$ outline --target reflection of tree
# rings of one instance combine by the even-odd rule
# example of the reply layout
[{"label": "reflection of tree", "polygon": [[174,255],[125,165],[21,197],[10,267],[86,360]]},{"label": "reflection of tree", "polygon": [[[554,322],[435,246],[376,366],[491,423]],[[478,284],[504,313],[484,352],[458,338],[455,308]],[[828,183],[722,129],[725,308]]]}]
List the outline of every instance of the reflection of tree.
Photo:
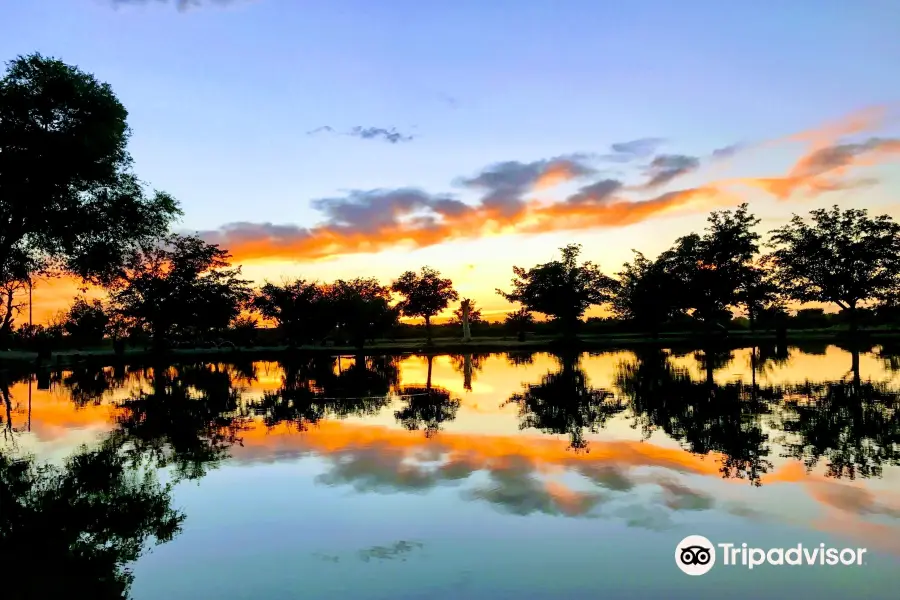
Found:
[{"label": "reflection of tree", "polygon": [[900,465],[900,394],[883,384],[864,382],[855,377],[851,382],[833,382],[807,383],[788,387],[785,391],[785,412],[780,427],[789,434],[783,442],[787,455],[803,461],[810,470],[823,458],[826,462],[827,475],[836,478],[877,477],[881,475],[883,465]]},{"label": "reflection of tree", "polygon": [[624,408],[611,391],[591,387],[586,374],[580,365],[580,358],[576,355],[558,356],[560,370],[545,374],[540,383],[523,385],[524,391],[512,395],[507,402],[519,405],[520,429],[533,428],[549,433],[570,435],[570,447],[576,451],[587,450],[588,443],[584,438],[585,430],[596,433],[609,418],[621,412]]},{"label": "reflection of tree", "polygon": [[709,379],[708,368],[706,382],[695,382],[686,370],[673,367],[664,351],[654,349],[637,353],[635,360],[620,365],[616,386],[628,400],[637,423],[647,437],[658,428],[696,454],[720,453],[724,456],[721,471],[724,477],[745,478],[755,485],[759,485],[761,475],[767,472],[771,465],[766,459],[770,451],[767,444],[769,436],[762,431],[759,415],[769,413],[766,392],[740,383],[719,385]]},{"label": "reflection of tree", "polygon": [[202,477],[209,465],[214,465],[226,457],[229,448],[240,441],[239,432],[247,426],[247,419],[241,412],[241,391],[232,385],[232,370],[218,365],[198,364],[167,368],[160,367],[147,370],[151,386],[151,392],[140,391],[118,404],[120,411],[116,418],[118,425],[116,434],[136,456],[150,455],[160,467],[174,465],[179,476],[191,479]]},{"label": "reflection of tree", "polygon": [[516,350],[514,351],[510,351],[506,353],[507,362],[514,366],[524,366],[533,364],[535,353],[527,350]]},{"label": "reflection of tree", "polygon": [[278,391],[265,393],[263,398],[249,403],[250,410],[261,416],[268,427],[273,427],[281,423],[290,423],[303,432],[326,416],[341,418],[356,415],[373,415],[387,405],[391,388],[396,385],[398,378],[398,369],[395,358],[386,356],[372,357],[358,356],[345,368],[342,358],[315,356],[307,359],[287,361],[280,365],[283,373],[282,386]]},{"label": "reflection of tree", "polygon": [[107,443],[94,451],[83,449],[62,467],[36,464],[33,459],[17,460],[0,452],[0,556],[4,556],[4,598],[59,598],[71,596],[74,591],[85,598],[126,598],[133,578],[127,566],[140,556],[147,542],[153,537],[158,544],[170,541],[179,531],[184,517],[171,508],[170,488],[159,484],[153,473],[134,470],[112,444]]},{"label": "reflection of tree", "polygon": [[467,392],[472,390],[472,383],[479,371],[483,370],[485,361],[490,355],[486,353],[465,353],[467,354],[450,355],[451,365],[455,371],[463,375],[464,383],[464,388]]},{"label": "reflection of tree", "polygon": [[433,356],[429,355],[427,359],[427,374],[425,386],[413,385],[400,387],[396,392],[404,398],[405,404],[401,409],[395,412],[395,418],[409,431],[424,430],[426,437],[432,437],[440,431],[442,423],[454,420],[460,405],[459,399],[453,398],[451,393],[442,387],[432,386],[432,370]]},{"label": "reflection of tree", "polygon": [[[3,431],[3,438],[8,439],[12,441],[12,436],[18,431],[13,422],[13,414],[19,407],[17,401],[14,409],[14,400],[10,388],[21,381],[28,381],[32,376],[31,374],[13,373],[4,371],[0,371],[0,403],[2,410],[0,413],[0,427]],[[28,409],[29,414],[27,426],[30,427],[30,388],[29,386]]]},{"label": "reflection of tree", "polygon": [[[68,371],[58,372],[51,374],[51,383],[64,387],[73,402],[80,407],[90,404],[100,404],[106,395],[113,390],[119,389],[136,373],[126,370],[125,366],[111,367],[106,367],[98,365],[79,365]],[[143,372],[139,370],[136,374],[140,376]]]}]

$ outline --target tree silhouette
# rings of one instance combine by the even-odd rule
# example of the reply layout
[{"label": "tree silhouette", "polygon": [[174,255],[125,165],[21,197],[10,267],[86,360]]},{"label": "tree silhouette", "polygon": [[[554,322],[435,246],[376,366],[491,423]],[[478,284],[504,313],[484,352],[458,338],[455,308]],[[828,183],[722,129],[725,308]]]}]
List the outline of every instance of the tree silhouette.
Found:
[{"label": "tree silhouette", "polygon": [[317,283],[299,279],[292,282],[286,282],[281,285],[266,282],[252,301],[253,307],[266,318],[275,321],[289,344],[293,346],[322,341],[335,328],[330,307],[326,301],[326,287]]},{"label": "tree silhouette", "polygon": [[362,349],[367,339],[373,339],[386,333],[396,325],[399,314],[397,310],[390,305],[391,292],[388,288],[381,286],[375,278],[358,278],[350,281],[338,280],[326,287],[325,301],[330,304],[330,313],[338,331],[356,347]]},{"label": "tree silhouette", "polygon": [[709,224],[703,235],[693,233],[678,239],[673,247],[660,257],[664,269],[679,282],[670,291],[677,296],[681,307],[690,311],[693,316],[703,322],[708,331],[731,319],[730,308],[750,298],[741,292],[751,279],[753,257],[758,251],[759,235],[751,229],[760,221],[749,213],[747,204],[742,204],[737,210],[712,212],[708,219]]},{"label": "tree silhouette", "polygon": [[771,393],[738,383],[719,385],[712,381],[694,382],[687,371],[673,367],[666,352],[656,349],[650,349],[636,353],[635,359],[621,364],[616,377],[616,386],[628,401],[636,422],[647,438],[659,429],[678,441],[690,452],[703,455],[715,452],[724,455],[719,467],[723,477],[746,479],[754,485],[760,485],[760,477],[772,467],[767,458],[770,452],[768,435],[762,429],[761,416],[770,413],[769,403]]},{"label": "tree silhouette", "polygon": [[841,211],[837,205],[828,210],[817,209],[810,212],[811,224],[795,214],[789,224],[772,232],[770,245],[775,249],[766,258],[774,267],[778,282],[788,297],[801,302],[818,302],[833,303],[848,312],[851,329],[855,329],[857,324],[857,310],[860,304],[870,300],[885,299],[896,293],[900,279],[900,225],[886,215],[871,218],[865,209],[850,209]]},{"label": "tree silhouette", "polygon": [[429,355],[427,359],[427,375],[425,385],[409,385],[398,388],[397,393],[405,400],[405,405],[395,412],[395,418],[409,431],[424,430],[426,437],[430,438],[436,435],[441,429],[442,424],[455,419],[461,402],[452,396],[450,392],[442,387],[432,386],[432,370],[433,356]]},{"label": "tree silhouette", "polygon": [[505,292],[498,289],[497,293],[510,302],[519,303],[525,309],[552,317],[558,322],[564,334],[573,335],[582,316],[589,307],[605,303],[612,298],[612,292],[615,288],[615,281],[601,272],[598,266],[589,261],[578,265],[577,260],[582,248],[576,244],[571,244],[561,249],[562,259],[538,265],[528,270],[516,266],[512,267],[515,275],[512,281],[513,292]]},{"label": "tree silhouette", "polygon": [[456,301],[459,297],[450,279],[442,278],[437,270],[425,266],[418,275],[413,271],[404,272],[392,285],[391,290],[405,297],[398,305],[403,314],[408,317],[422,317],[425,321],[427,337],[430,343],[432,338],[431,327],[431,318],[447,308],[450,302]]},{"label": "tree silhouette", "polygon": [[99,345],[103,340],[110,322],[110,318],[102,302],[96,299],[89,301],[82,297],[76,297],[72,305],[66,313],[62,325],[65,332],[77,345],[82,346]]},{"label": "tree silhouette", "polygon": [[171,508],[170,486],[160,486],[152,471],[135,470],[113,444],[106,443],[96,450],[83,449],[67,460],[63,467],[37,464],[32,457],[18,460],[0,452],[0,553],[4,558],[4,596],[12,598],[31,598],[64,597],[76,590],[87,597],[102,599],[127,598],[133,578],[128,565],[139,558],[151,538],[158,544],[169,542],[180,530],[184,516]]},{"label": "tree silhouette", "polygon": [[679,282],[666,268],[666,262],[661,260],[651,261],[641,253],[635,251],[634,263],[624,263],[622,271],[618,273],[618,284],[612,300],[613,311],[618,318],[631,321],[644,328],[653,336],[657,337],[663,324],[682,314],[684,310],[678,301],[679,295],[675,289]]},{"label": "tree silhouette", "polygon": [[[126,121],[127,112],[108,85],[85,72],[54,59],[35,54],[12,59],[0,84],[0,216],[0,284],[27,281],[36,273],[53,269],[102,283],[114,278],[130,253],[164,235],[179,210],[174,199],[160,191],[149,197],[130,169],[132,161],[126,149],[129,133]],[[9,322],[0,322],[0,327],[9,327]]]},{"label": "tree silhouette", "polygon": [[587,442],[584,438],[585,431],[596,432],[612,417],[620,413],[625,408],[611,391],[590,386],[587,376],[580,365],[580,357],[567,354],[558,357],[560,365],[559,371],[546,373],[539,384],[523,384],[523,391],[512,395],[504,405],[512,403],[519,406],[520,429],[534,428],[548,433],[569,435],[570,447],[576,451],[589,451]]},{"label": "tree silhouette", "polygon": [[214,244],[209,244],[196,237],[172,235],[166,239],[166,244],[135,253],[129,260],[125,273],[112,286],[110,297],[113,308],[133,329],[149,333],[155,345],[164,345],[177,335],[194,341],[222,331],[235,319],[251,296],[247,281],[240,279],[240,268],[229,268],[229,254]]},{"label": "tree silhouette", "polygon": [[516,335],[519,341],[524,341],[527,333],[534,324],[534,319],[530,311],[526,308],[522,308],[518,310],[507,314],[504,320],[504,327]]}]

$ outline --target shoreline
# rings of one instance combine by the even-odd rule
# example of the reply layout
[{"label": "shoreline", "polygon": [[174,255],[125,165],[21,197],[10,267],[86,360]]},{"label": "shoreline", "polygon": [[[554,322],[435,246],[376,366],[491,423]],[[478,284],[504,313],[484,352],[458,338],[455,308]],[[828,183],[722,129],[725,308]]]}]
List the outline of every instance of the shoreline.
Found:
[{"label": "shoreline", "polygon": [[570,341],[554,336],[532,337],[523,341],[509,337],[481,337],[465,342],[457,338],[435,338],[430,346],[425,339],[380,340],[361,349],[350,346],[304,346],[290,347],[286,345],[218,348],[177,348],[161,351],[138,347],[127,348],[123,354],[117,355],[111,347],[60,350],[53,352],[49,361],[39,364],[37,352],[12,350],[0,351],[0,371],[9,368],[58,368],[77,364],[166,358],[176,362],[178,358],[209,359],[229,357],[259,359],[289,355],[331,355],[338,356],[400,354],[427,355],[487,353],[527,351],[532,352],[570,350],[585,352],[596,350],[625,350],[637,347],[657,347],[701,350],[705,347],[724,348],[737,348],[781,342],[790,346],[805,342],[856,343],[890,339],[900,339],[900,330],[862,330],[851,336],[848,331],[820,330],[794,330],[779,339],[775,332],[737,333],[711,338],[690,334],[661,334],[658,338],[637,334],[604,334],[582,335]]}]

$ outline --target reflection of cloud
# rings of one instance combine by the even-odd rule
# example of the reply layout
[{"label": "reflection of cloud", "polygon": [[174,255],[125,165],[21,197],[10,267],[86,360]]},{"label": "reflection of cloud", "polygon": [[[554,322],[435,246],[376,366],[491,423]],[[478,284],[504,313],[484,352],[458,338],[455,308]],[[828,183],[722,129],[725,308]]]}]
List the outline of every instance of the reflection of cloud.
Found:
[{"label": "reflection of cloud", "polygon": [[714,503],[713,499],[706,494],[690,488],[672,479],[666,478],[657,481],[657,483],[664,493],[664,502],[666,506],[673,510],[706,510],[712,508]]},{"label": "reflection of cloud", "polygon": [[860,516],[875,515],[881,515],[900,519],[900,505],[892,506],[880,501],[871,491],[857,486],[837,483],[825,484],[810,484],[810,493],[820,502],[833,508]]},{"label": "reflection of cloud", "polygon": [[359,554],[360,559],[366,562],[373,560],[392,560],[398,558],[405,560],[403,556],[408,554],[417,549],[423,548],[423,544],[419,542],[400,540],[388,546],[374,546],[360,551]]},{"label": "reflection of cloud", "polygon": [[592,509],[605,500],[605,496],[597,492],[575,491],[555,482],[543,482],[535,476],[533,465],[520,459],[511,459],[507,464],[493,468],[490,472],[491,485],[480,487],[466,493],[467,498],[486,501],[502,511],[517,515],[526,515],[537,512],[552,515],[579,516],[588,516]]}]

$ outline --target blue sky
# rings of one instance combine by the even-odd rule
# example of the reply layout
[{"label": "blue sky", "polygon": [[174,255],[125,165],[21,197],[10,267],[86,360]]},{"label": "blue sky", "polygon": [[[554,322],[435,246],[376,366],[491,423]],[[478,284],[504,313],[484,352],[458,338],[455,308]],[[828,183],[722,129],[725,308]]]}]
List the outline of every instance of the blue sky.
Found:
[{"label": "blue sky", "polygon": [[[652,0],[619,2],[569,0],[339,1],[261,0],[220,4],[210,0],[185,12],[164,1],[131,2],[117,7],[107,0],[0,0],[0,58],[38,51],[78,65],[110,83],[130,112],[137,173],[154,186],[172,193],[184,204],[184,228],[208,230],[236,221],[314,226],[324,217],[310,206],[311,199],[343,196],[347,190],[416,186],[433,193],[451,192],[470,204],[480,196],[453,183],[500,161],[532,161],[581,152],[607,152],[611,144],[648,137],[666,138],[665,153],[703,157],[728,144],[768,140],[810,128],[865,107],[899,101],[900,3],[890,0],[813,0],[734,2]],[[705,212],[659,221],[650,220],[607,233],[615,252],[595,248],[616,265],[633,246],[657,250],[685,231],[702,227]],[[783,175],[797,156],[780,147],[739,157],[729,176]],[[440,263],[442,255],[483,260],[513,242],[484,239],[418,250],[422,260]],[[816,203],[837,201],[890,207],[890,172],[879,186],[822,196]],[[563,238],[548,233],[514,253],[500,252],[492,276],[509,271],[510,257],[547,259]],[[393,128],[416,139],[398,144],[340,134],[355,126]],[[760,215],[778,220],[798,207],[758,202]],[[298,271],[281,257],[277,267],[251,267],[257,277]],[[338,260],[350,272],[367,268],[365,256]],[[395,260],[419,261],[406,249],[384,257],[397,270]],[[682,185],[702,185],[703,171],[686,174]],[[590,247],[596,232],[572,234]],[[327,124],[336,132],[306,133]],[[640,175],[633,164],[626,177]]]}]

